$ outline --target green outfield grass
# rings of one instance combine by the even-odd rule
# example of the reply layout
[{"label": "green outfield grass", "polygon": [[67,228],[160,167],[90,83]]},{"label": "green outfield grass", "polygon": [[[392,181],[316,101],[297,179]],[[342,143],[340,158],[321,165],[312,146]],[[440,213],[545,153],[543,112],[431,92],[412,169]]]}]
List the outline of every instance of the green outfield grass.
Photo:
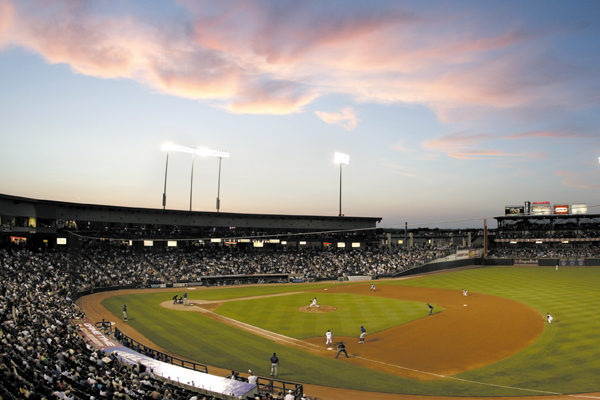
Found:
[{"label": "green outfield grass", "polygon": [[552,326],[547,326],[539,339],[532,345],[512,357],[484,368],[462,374],[461,378],[507,385],[565,393],[600,391],[600,319],[597,314],[600,307],[600,267],[563,267],[556,271],[551,267],[500,267],[467,270],[397,282],[393,284],[403,285],[461,289],[466,288],[471,292],[485,293],[512,299],[526,304],[539,311],[541,319],[548,312],[555,317]]},{"label": "green outfield grass", "polygon": [[[499,267],[459,271],[401,281],[379,281],[378,285],[401,285],[457,289],[467,288],[471,293],[476,292],[502,296],[527,304],[540,312],[540,319],[547,311],[555,316],[555,323],[546,329],[536,342],[524,350],[498,363],[459,375],[459,378],[485,383],[560,393],[600,391],[600,362],[597,354],[600,347],[600,318],[596,316],[600,300],[600,268],[586,268],[566,267],[559,270],[538,267],[526,268]],[[281,379],[363,390],[432,395],[479,396],[526,395],[543,394],[449,379],[421,382],[389,375],[289,348],[214,321],[197,313],[169,310],[159,307],[159,303],[172,297],[176,291],[113,297],[103,303],[119,318],[122,304],[127,302],[131,325],[155,343],[179,355],[220,367],[244,371],[250,368],[262,375],[268,375],[268,358],[274,350],[281,358]],[[314,314],[282,312],[309,302],[314,293],[224,303],[219,312],[264,328],[295,337],[321,336],[327,328],[340,335],[357,335],[356,327],[366,322],[360,320],[376,315],[382,304],[366,296],[318,293],[319,304],[343,302],[337,313]],[[322,285],[273,285],[188,291],[191,298],[217,299],[236,298],[323,288]],[[348,319],[305,320],[310,316],[326,316],[348,312]],[[408,315],[415,303],[391,301],[391,306],[402,308]],[[416,303],[415,314],[423,306]],[[367,326],[370,332],[377,330],[374,326]],[[394,321],[382,323],[382,329]]]}]

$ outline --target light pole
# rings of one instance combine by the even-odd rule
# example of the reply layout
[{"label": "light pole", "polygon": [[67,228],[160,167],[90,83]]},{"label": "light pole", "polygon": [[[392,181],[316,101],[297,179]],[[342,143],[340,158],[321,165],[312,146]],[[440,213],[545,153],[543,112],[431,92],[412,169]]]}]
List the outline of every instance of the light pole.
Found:
[{"label": "light pole", "polygon": [[[163,196],[162,200],[163,210],[165,210],[166,206],[166,199],[167,177],[168,168],[169,152],[179,152],[190,153],[194,154],[194,149],[184,146],[176,145],[172,143],[168,142],[161,145],[161,150],[166,152],[166,159],[165,172],[164,183]],[[190,211],[191,209],[191,192],[190,194]],[[192,176],[193,174],[193,163],[192,165]]]},{"label": "light pole", "polygon": [[165,210],[166,206],[166,193],[167,177],[168,165],[169,153],[167,150],[166,155],[165,173],[164,180],[164,185],[162,201],[163,210]]},{"label": "light pole", "polygon": [[221,174],[221,170],[222,158],[230,158],[230,153],[206,148],[202,147],[198,147],[194,153],[204,157],[208,156],[215,157],[219,158],[218,169],[218,182],[216,204],[216,211],[220,213],[220,190]]},{"label": "light pole", "polygon": [[339,217],[343,216],[342,211],[342,165],[348,165],[349,163],[349,155],[343,153],[335,152],[334,155],[334,162],[335,164],[339,164],[340,169],[339,190]]},{"label": "light pole", "polygon": [[194,165],[196,154],[194,153],[193,155],[191,167],[190,189],[190,195],[189,210],[191,213],[192,209],[192,202],[193,184],[193,179]]}]

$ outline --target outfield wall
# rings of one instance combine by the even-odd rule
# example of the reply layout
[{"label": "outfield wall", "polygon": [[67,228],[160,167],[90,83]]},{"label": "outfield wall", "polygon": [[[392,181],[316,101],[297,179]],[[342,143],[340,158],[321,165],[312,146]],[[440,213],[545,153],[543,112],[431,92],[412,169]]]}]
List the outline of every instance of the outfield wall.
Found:
[{"label": "outfield wall", "polygon": [[489,258],[487,259],[479,258],[466,259],[453,261],[437,262],[428,264],[405,271],[399,273],[394,276],[405,276],[430,272],[440,271],[449,269],[475,265],[478,266],[512,266],[517,265],[540,266],[555,266],[558,264],[563,267],[574,266],[600,266],[600,259],[560,259],[556,258],[540,259],[527,259],[528,263],[521,263],[524,260],[508,258]]},{"label": "outfield wall", "polygon": [[455,268],[476,265],[482,265],[482,258],[473,258],[471,259],[464,259],[452,261],[448,261],[432,263],[401,272],[395,276],[405,276],[430,272],[438,271]]}]

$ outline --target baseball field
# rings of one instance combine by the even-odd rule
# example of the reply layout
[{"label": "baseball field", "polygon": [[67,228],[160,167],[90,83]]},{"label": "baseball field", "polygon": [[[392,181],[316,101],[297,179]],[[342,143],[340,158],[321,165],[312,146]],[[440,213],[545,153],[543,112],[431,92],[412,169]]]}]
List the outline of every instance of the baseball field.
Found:
[{"label": "baseball field", "polygon": [[[305,390],[310,396],[312,387],[323,398],[361,398],[395,398],[375,393],[462,397],[539,396],[550,398],[586,393],[587,398],[600,398],[600,369],[600,318],[596,315],[600,305],[600,267],[564,267],[557,271],[552,267],[486,267],[454,271],[407,279],[375,281],[376,291],[369,290],[370,283],[327,283],[121,291],[96,294],[80,299],[80,304],[94,322],[103,317],[116,323],[126,334],[172,354],[207,364],[211,367],[241,371],[254,370],[257,375],[269,376],[269,358],[274,351],[280,358],[280,379],[308,384]],[[324,334],[328,328],[332,331],[334,344],[343,340],[351,357],[335,359],[335,347],[326,347]],[[171,297],[188,292],[190,305],[173,304]],[[358,344],[361,324],[367,329],[366,343]],[[120,309],[127,303],[129,321],[124,323]],[[544,318],[549,312],[555,318],[550,326]],[[317,296],[319,307],[306,307]],[[433,314],[429,315],[428,302],[434,306]],[[468,289],[468,296],[463,296],[462,289]]]}]

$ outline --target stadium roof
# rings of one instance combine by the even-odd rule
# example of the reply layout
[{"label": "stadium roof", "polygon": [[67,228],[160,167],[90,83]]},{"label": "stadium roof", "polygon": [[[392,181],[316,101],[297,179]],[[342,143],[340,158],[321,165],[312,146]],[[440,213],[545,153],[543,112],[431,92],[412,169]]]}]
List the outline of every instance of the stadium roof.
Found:
[{"label": "stadium roof", "polygon": [[377,223],[381,222],[381,217],[327,216],[303,215],[225,213],[154,209],[78,203],[36,199],[0,194],[0,215],[11,217],[23,217],[53,220],[67,220],[100,222],[104,223],[143,224],[212,227],[236,227],[305,230],[331,230],[364,229],[375,228]]}]

